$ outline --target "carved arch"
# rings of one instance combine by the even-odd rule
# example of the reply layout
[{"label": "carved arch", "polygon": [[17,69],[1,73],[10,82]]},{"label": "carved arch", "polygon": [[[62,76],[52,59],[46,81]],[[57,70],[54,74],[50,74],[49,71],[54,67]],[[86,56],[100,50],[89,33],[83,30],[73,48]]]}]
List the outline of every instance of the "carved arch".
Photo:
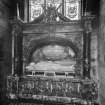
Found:
[{"label": "carved arch", "polygon": [[25,55],[27,59],[27,63],[30,62],[32,54],[33,54],[33,52],[39,48],[49,45],[55,45],[68,46],[74,51],[76,59],[77,58],[79,58],[80,53],[79,55],[80,51],[79,48],[70,40],[63,38],[56,37],[52,37],[48,38],[50,37],[44,37],[46,38],[41,38],[37,40],[32,40],[27,50],[27,51],[26,55]]}]

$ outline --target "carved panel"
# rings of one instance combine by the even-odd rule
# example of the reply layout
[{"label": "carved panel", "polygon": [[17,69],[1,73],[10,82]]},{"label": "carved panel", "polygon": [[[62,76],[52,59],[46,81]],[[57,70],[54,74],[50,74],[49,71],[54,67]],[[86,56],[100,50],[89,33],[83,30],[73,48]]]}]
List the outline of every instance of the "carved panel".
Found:
[{"label": "carved panel", "polygon": [[[39,77],[41,76],[33,77],[26,76],[21,78],[16,86],[18,90],[18,94],[14,94],[11,90],[8,95],[11,99],[15,99],[20,98],[25,99],[29,102],[28,100],[32,99],[34,102],[34,100],[45,101],[54,102],[58,103],[61,102],[62,104],[65,103],[72,103],[81,104],[94,102],[97,98],[97,87],[94,81],[78,79],[65,78],[61,78],[57,77],[58,78],[46,77]],[[9,85],[8,88],[14,88]],[[9,80],[8,82],[13,82]],[[14,95],[15,97],[12,96]],[[16,77],[15,79],[17,79]],[[89,101],[86,101],[87,100]]]}]

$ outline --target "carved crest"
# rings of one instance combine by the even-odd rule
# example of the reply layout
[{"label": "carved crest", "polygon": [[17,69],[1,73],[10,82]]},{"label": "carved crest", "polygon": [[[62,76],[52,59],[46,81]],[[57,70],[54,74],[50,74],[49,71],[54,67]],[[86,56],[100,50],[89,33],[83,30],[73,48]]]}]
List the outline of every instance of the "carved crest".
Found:
[{"label": "carved crest", "polygon": [[77,14],[77,6],[73,6],[72,8],[72,6],[68,8],[68,15],[70,18],[74,18]]}]

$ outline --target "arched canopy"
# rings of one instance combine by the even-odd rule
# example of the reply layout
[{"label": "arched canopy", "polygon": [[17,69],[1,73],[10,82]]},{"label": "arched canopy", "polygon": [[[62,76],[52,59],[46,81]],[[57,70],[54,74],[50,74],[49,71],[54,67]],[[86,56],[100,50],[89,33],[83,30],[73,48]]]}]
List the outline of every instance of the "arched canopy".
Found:
[{"label": "arched canopy", "polygon": [[47,37],[43,38],[42,38],[38,40],[32,40],[28,49],[28,54],[26,54],[27,58],[28,58],[28,62],[30,62],[32,55],[36,50],[45,46],[52,45],[57,45],[67,47],[67,46],[71,48],[75,54],[75,57],[78,57],[79,51],[79,50],[75,44],[71,41],[67,39],[55,37],[49,38],[50,37],[45,38]]}]

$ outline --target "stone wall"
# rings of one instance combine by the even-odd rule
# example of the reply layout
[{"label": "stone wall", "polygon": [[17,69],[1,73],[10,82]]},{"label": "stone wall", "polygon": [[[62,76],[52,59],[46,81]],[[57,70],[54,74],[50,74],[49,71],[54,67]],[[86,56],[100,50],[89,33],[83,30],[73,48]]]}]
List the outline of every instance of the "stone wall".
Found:
[{"label": "stone wall", "polygon": [[[5,94],[4,94],[6,90],[6,77],[11,70],[11,36],[10,32],[11,34],[11,29],[9,23],[9,7],[3,2],[5,1],[7,3],[8,0],[4,0],[4,1],[0,0],[0,97],[1,97],[0,101],[3,101]],[[1,103],[4,105],[4,102]]]},{"label": "stone wall", "polygon": [[98,39],[98,67],[99,81],[99,91],[100,101],[100,105],[105,105],[105,0],[101,0],[101,4],[100,8],[101,6],[100,10],[101,8],[100,13],[100,25]]}]

